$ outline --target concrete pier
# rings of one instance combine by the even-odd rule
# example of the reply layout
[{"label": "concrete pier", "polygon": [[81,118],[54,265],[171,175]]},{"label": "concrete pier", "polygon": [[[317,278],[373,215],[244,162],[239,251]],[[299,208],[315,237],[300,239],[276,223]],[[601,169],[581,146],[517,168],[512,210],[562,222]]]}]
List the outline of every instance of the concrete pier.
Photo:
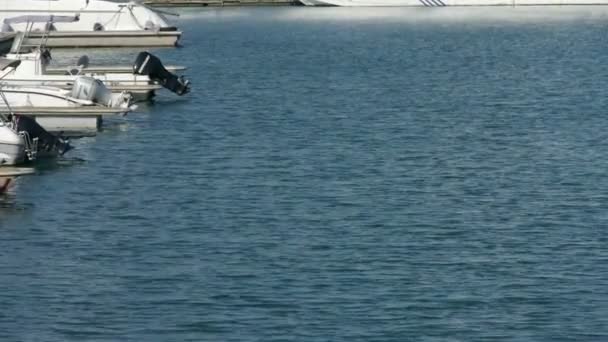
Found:
[{"label": "concrete pier", "polygon": [[301,3],[296,0],[144,0],[144,4],[151,6],[164,7],[195,7],[218,6],[220,7],[225,6],[281,6],[300,5]]}]

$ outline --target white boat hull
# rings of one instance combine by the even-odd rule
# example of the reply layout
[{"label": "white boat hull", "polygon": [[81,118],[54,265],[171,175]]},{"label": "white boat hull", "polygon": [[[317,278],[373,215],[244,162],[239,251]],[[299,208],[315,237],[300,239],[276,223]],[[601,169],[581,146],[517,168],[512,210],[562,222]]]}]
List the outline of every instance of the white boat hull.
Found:
[{"label": "white boat hull", "polygon": [[[105,74],[110,74],[133,73],[133,65],[126,66],[128,65],[113,66],[105,65],[92,65],[87,67],[84,71],[88,73]],[[68,69],[68,67],[46,67],[46,74],[60,75],[64,75]],[[168,65],[164,67],[169,71],[173,73],[185,71],[186,67],[182,66]]]},{"label": "white boat hull", "polygon": [[22,137],[4,123],[3,121],[0,125],[0,166],[5,166],[16,165],[25,162],[25,143]]},{"label": "white boat hull", "polygon": [[23,144],[18,145],[0,142],[0,166],[17,165],[23,163],[25,159],[25,149]]},{"label": "white boat hull", "polygon": [[[179,31],[84,31],[54,31],[49,34],[48,40],[44,43],[47,47],[64,48],[81,47],[79,48],[106,47],[168,47],[177,46],[182,33]],[[32,32],[23,44],[37,46],[41,44],[41,34]]]},{"label": "white boat hull", "polygon": [[[7,86],[5,85],[2,90],[11,108],[26,107],[50,107],[71,108],[84,106],[84,105],[70,98],[68,92],[57,89],[30,87]],[[0,109],[5,109],[4,112],[8,109],[5,103],[1,100],[0,105]]]},{"label": "white boat hull", "polygon": [[34,87],[38,86],[49,87],[55,87],[63,89],[71,90],[77,77],[82,76],[92,77],[101,81],[111,92],[116,93],[127,92],[133,95],[134,100],[147,100],[153,97],[156,90],[163,88],[158,80],[154,81],[146,74],[138,74],[134,73],[134,67],[126,68],[121,68],[122,72],[105,72],[100,68],[94,69],[83,65],[63,69],[63,74],[54,73],[49,74],[47,67],[51,59],[47,56],[44,57],[40,50],[35,50],[34,52],[21,54],[7,54],[5,61],[20,61],[19,65],[11,71],[6,74],[2,79],[5,84],[17,86]]},{"label": "white boat hull", "polygon": [[[100,128],[103,116],[112,116],[123,115],[132,110],[132,106],[127,107],[117,106],[113,107],[103,106],[91,101],[74,98],[70,96],[71,92],[55,88],[33,87],[24,87],[4,85],[2,91],[10,107],[10,112],[34,118],[44,129],[52,133],[60,132],[67,136],[74,136],[93,135]],[[0,100],[0,112],[8,113],[9,109],[4,102]],[[2,136],[0,130],[0,142]]]},{"label": "white boat hull", "polygon": [[575,6],[588,5],[592,6],[603,5],[608,5],[608,0],[299,0],[304,4],[308,6],[332,6],[355,7],[438,7],[461,6]]},{"label": "white boat hull", "polygon": [[[94,77],[99,79],[114,93],[128,92],[132,94],[134,99],[138,101],[147,100],[153,97],[156,90],[163,89],[160,85],[144,82],[121,80],[109,80],[102,77]],[[6,85],[16,86],[35,87],[41,86],[44,87],[54,87],[67,90],[71,90],[74,83],[74,77],[65,77],[53,75],[45,75],[38,78],[30,78],[8,77],[4,79]]]},{"label": "white boat hull", "polygon": [[81,115],[75,116],[58,114],[54,115],[28,115],[36,120],[35,121],[47,131],[54,134],[60,134],[64,137],[72,137],[95,136],[102,126],[103,118],[99,115]]}]

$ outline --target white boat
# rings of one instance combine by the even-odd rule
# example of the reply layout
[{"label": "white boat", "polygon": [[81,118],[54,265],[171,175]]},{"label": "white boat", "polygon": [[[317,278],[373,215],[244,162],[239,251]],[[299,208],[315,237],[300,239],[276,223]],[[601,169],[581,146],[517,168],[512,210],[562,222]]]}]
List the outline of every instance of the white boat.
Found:
[{"label": "white boat", "polygon": [[67,90],[54,87],[33,86],[29,87],[21,85],[17,85],[4,81],[5,78],[15,72],[22,62],[17,59],[0,59],[0,90],[3,95],[4,103],[0,103],[0,107],[5,106],[13,108],[26,105],[33,107],[68,107],[99,106],[113,108],[117,108],[121,110],[128,111],[132,108],[132,95],[124,91],[118,94],[113,94],[101,81],[91,77],[85,76],[79,76],[75,77],[71,90]]},{"label": "white boat", "polygon": [[[5,60],[17,60],[21,62],[13,71],[5,76],[2,80],[8,85],[35,86],[48,86],[71,90],[77,77],[84,76],[92,77],[103,82],[106,87],[114,93],[129,92],[138,100],[145,100],[153,97],[156,91],[164,87],[179,95],[183,95],[188,92],[190,82],[167,71],[156,57],[145,52],[140,53],[146,56],[142,58],[138,58],[137,63],[126,72],[107,72],[101,71],[91,72],[88,68],[88,57],[84,56],[80,58],[77,66],[64,69],[63,74],[47,72],[47,68],[51,61],[50,52],[46,49],[36,49],[29,53],[10,53],[5,56]],[[145,64],[142,69],[143,61],[148,55],[157,62],[154,69]]]},{"label": "white boat", "polygon": [[[139,99],[149,99],[154,95],[154,91],[164,87],[181,96],[189,91],[189,81],[172,73],[165,69],[161,61],[155,56],[147,52],[141,52],[137,57],[133,66],[126,72],[92,72],[87,69],[89,62],[87,56],[82,56],[77,63],[78,65],[69,69],[62,75],[54,74],[50,76],[47,72],[47,67],[52,60],[50,50],[46,47],[47,39],[43,39],[38,46],[24,46],[24,42],[32,33],[33,25],[47,22],[50,18],[43,16],[29,16],[25,18],[18,17],[10,19],[10,22],[20,23],[27,22],[26,30],[21,33],[12,46],[10,53],[6,54],[5,59],[21,61],[20,66],[4,76],[3,80],[12,85],[45,86],[59,87],[65,89],[71,89],[74,84],[75,78],[82,75],[95,78],[103,82],[111,90],[115,92],[128,91]],[[70,17],[62,17],[58,19],[70,21]]]},{"label": "white boat", "polygon": [[49,36],[48,47],[86,47],[119,46],[175,46],[181,36],[181,32],[169,24],[164,14],[139,3],[132,2],[124,3],[100,0],[1,0],[0,5],[0,19],[3,23],[2,32],[25,31],[27,24],[22,22],[13,22],[9,19],[20,16],[51,16],[55,17],[66,16],[77,17],[75,21],[53,20],[48,23],[37,23],[32,27],[39,32],[30,36],[30,43],[34,44],[44,35],[44,31],[49,30]]},{"label": "white boat", "polygon": [[608,0],[298,0],[308,6],[333,6],[356,7],[437,7],[460,6],[555,6],[608,5]]},{"label": "white boat", "polygon": [[[0,166],[12,166],[34,161],[41,156],[46,157],[61,155],[71,149],[69,142],[59,137],[53,135],[49,133],[44,129],[33,119],[26,116],[16,115],[9,110],[0,113]],[[2,97],[2,101],[6,106],[7,100],[0,90],[0,97]],[[0,184],[0,187],[4,187],[9,184]],[[0,180],[3,174],[0,170]]]},{"label": "white boat", "polygon": [[[0,89],[5,95],[9,103],[11,108],[18,112],[23,112],[23,108],[27,108],[33,113],[38,112],[37,108],[57,108],[76,109],[83,107],[90,107],[111,108],[121,113],[125,113],[130,111],[130,99],[126,97],[117,97],[112,94],[108,98],[100,97],[91,98],[88,93],[89,90],[82,90],[80,93],[52,87],[33,87],[3,84]],[[75,88],[84,82],[98,87],[101,83],[93,82],[96,80],[80,77],[76,81]],[[0,102],[0,109],[4,107]]]},{"label": "white boat", "polygon": [[0,120],[0,165],[4,166],[9,165],[15,165],[23,163],[26,161],[26,134],[18,132],[8,119],[3,116]]},{"label": "white boat", "polygon": [[[0,104],[0,112],[9,112],[34,118],[39,123],[47,130],[53,132],[64,132],[69,135],[91,135],[99,129],[102,116],[113,116],[126,114],[136,108],[132,103],[132,96],[128,93],[113,94],[102,82],[91,77],[79,76],[75,80],[71,90],[67,90],[53,87],[11,85],[0,81],[0,91],[5,102]],[[0,80],[15,69],[21,62],[17,60],[0,60]]]},{"label": "white boat", "polygon": [[[47,108],[51,107],[68,109],[85,107],[100,108],[109,108],[121,113],[126,113],[133,109],[131,95],[127,93],[114,94],[106,88],[101,81],[85,76],[80,76],[76,78],[71,90],[67,90],[54,87],[32,86],[28,86],[16,85],[5,82],[0,84],[0,91],[2,91],[8,102],[8,107],[18,112],[22,112],[21,108],[31,108],[31,112],[36,112],[36,108]],[[7,104],[0,103],[0,110]]]},{"label": "white boat", "polygon": [[[128,106],[131,100],[126,99],[121,104],[118,99],[112,100],[96,96],[79,86],[81,80],[93,85],[97,88],[103,85],[99,80],[79,78],[75,87],[72,91],[49,87],[31,87],[3,85],[0,89],[5,95],[10,106],[9,108],[0,104],[0,111],[10,110],[18,116],[25,116],[33,119],[47,131],[71,137],[92,136],[101,128],[104,116],[122,116],[135,109],[135,106]],[[75,89],[80,89],[80,93],[74,93]],[[109,92],[108,96],[114,95]]]},{"label": "white boat", "polygon": [[31,117],[47,131],[67,136],[86,136],[95,135],[101,126],[103,117],[110,116],[122,116],[137,108],[131,102],[130,94],[113,94],[105,87],[101,81],[86,77],[78,77],[71,91],[50,87],[33,87],[4,85],[0,88],[11,107],[4,108],[0,103],[0,110],[10,110],[17,115]]}]

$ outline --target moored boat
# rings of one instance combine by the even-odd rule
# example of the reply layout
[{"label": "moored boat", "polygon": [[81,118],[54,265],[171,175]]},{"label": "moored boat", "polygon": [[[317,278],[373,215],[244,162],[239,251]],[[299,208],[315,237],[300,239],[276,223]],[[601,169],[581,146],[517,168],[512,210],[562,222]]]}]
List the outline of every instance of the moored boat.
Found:
[{"label": "moored boat", "polygon": [[[47,36],[45,32],[48,28],[48,47],[57,47],[146,46],[175,46],[181,36],[181,32],[175,27],[169,24],[164,14],[139,3],[132,2],[122,3],[100,0],[2,0],[0,4],[0,19],[3,23],[2,32],[25,31],[28,24],[23,20],[30,16],[47,16],[51,17],[72,16],[77,20],[53,20],[48,23],[33,23],[34,32],[28,38],[28,44],[35,44]],[[15,17],[21,17],[18,21],[10,20]]]},{"label": "moored boat", "polygon": [[[69,142],[48,132],[31,118],[24,116],[15,115],[14,113],[9,112],[9,114],[0,113],[0,166],[12,166],[34,161],[40,157],[52,157],[63,154],[71,149]],[[4,96],[0,95],[3,99],[5,102]]]},{"label": "moored boat", "polygon": [[[3,85],[1,89],[9,104],[6,108],[18,115],[31,117],[47,131],[69,136],[94,135],[101,126],[103,116],[121,116],[135,109],[130,94],[113,94],[105,87],[101,81],[81,76],[76,81],[71,91],[50,87],[32,87]],[[1,103],[0,110],[3,110]]]},{"label": "moored boat", "polygon": [[[68,131],[77,135],[91,135],[99,129],[102,117],[110,115],[123,115],[135,109],[136,105],[132,105],[132,96],[126,92],[114,94],[99,80],[84,76],[79,76],[75,80],[71,90],[67,90],[53,87],[11,85],[4,82],[0,84],[0,92],[4,101],[0,105],[0,111],[32,117],[47,130],[53,132],[63,132]],[[22,62],[18,60],[0,60],[0,80],[15,69]]]},{"label": "moored boat", "polygon": [[151,79],[146,75],[138,75],[131,73],[90,73],[86,71],[80,66],[64,70],[64,74],[48,74],[46,69],[51,59],[49,50],[36,50],[32,52],[21,54],[7,54],[5,60],[17,60],[21,62],[12,72],[2,79],[7,85],[30,86],[56,87],[62,89],[71,90],[77,77],[84,76],[92,77],[103,82],[106,87],[114,93],[129,92],[139,99],[146,99],[152,97],[155,91],[163,87]]},{"label": "moored boat", "polygon": [[604,5],[608,5],[608,0],[298,0],[308,6],[332,6],[355,7],[438,7],[461,6],[532,6],[582,6],[587,5],[591,6]]},{"label": "moored boat", "polygon": [[[10,52],[4,57],[8,60],[20,60],[19,67],[4,76],[3,80],[12,85],[43,86],[49,86],[67,89],[72,89],[76,77],[83,75],[90,76],[103,82],[111,90],[115,92],[128,91],[139,99],[149,99],[154,95],[154,91],[164,87],[177,94],[182,95],[188,92],[190,82],[181,76],[176,75],[166,69],[159,58],[147,52],[140,52],[133,65],[128,72],[91,72],[87,69],[89,62],[88,56],[82,56],[75,67],[69,68],[63,75],[47,74],[47,67],[52,60],[50,51],[45,44],[47,40],[42,41],[40,45],[32,46],[24,45],[24,41],[32,34],[33,25],[39,23],[48,23],[47,20],[56,19],[67,20],[71,17],[49,18],[42,16],[33,16],[27,18],[29,25],[24,32],[20,33],[19,39],[15,40]],[[12,18],[11,21],[22,22],[17,18]]]}]

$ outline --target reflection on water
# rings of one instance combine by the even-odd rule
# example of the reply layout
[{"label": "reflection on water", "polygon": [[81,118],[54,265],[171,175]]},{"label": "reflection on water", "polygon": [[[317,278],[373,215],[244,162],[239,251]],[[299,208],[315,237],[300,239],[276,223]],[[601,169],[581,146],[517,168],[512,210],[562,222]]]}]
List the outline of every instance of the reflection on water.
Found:
[{"label": "reflection on water", "polygon": [[[70,154],[75,150],[70,150],[66,155],[55,158],[42,158],[36,161],[37,162],[33,165],[39,175],[49,173],[51,174],[46,176],[52,176],[52,172],[63,168],[67,168],[86,163],[86,160],[80,157]],[[21,180],[25,177],[20,177]]]},{"label": "reflection on water", "polygon": [[0,194],[0,223],[6,216],[12,216],[20,212],[24,212],[34,208],[34,204],[32,203],[24,202],[19,199],[20,191],[20,183],[23,179],[23,177],[16,179],[16,184],[11,187],[7,192]]}]

